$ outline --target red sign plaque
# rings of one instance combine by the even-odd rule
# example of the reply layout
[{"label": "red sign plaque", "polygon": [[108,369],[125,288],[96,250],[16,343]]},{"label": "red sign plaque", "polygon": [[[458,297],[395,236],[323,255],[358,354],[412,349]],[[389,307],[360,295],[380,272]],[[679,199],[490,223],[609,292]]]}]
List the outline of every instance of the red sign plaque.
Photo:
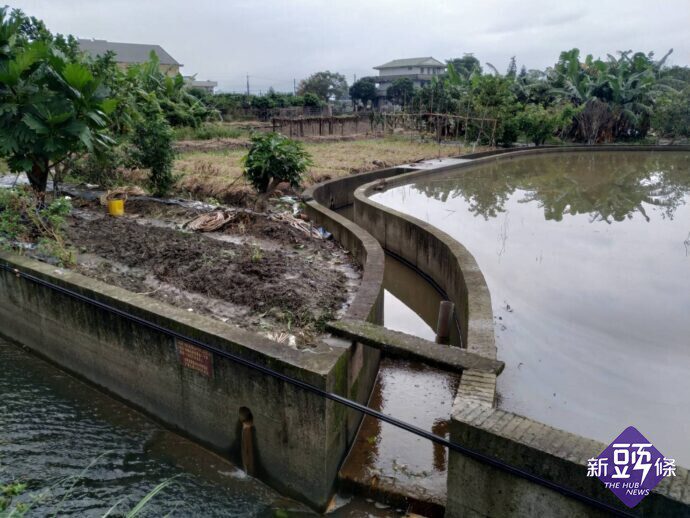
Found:
[{"label": "red sign plaque", "polygon": [[212,353],[204,349],[200,348],[182,340],[176,339],[178,355],[181,364],[185,367],[196,371],[207,377],[213,377],[213,357]]}]

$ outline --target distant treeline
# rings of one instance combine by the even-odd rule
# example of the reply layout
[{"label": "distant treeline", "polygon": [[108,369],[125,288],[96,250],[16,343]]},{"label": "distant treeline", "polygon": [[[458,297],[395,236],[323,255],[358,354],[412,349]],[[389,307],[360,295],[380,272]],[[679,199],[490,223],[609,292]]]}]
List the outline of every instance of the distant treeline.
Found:
[{"label": "distant treeline", "polygon": [[[478,59],[470,54],[447,61],[447,74],[433,78],[423,89],[415,88],[411,80],[403,78],[397,80],[387,90],[387,101],[411,113],[441,113],[475,119],[498,120],[496,128],[490,132],[478,130],[476,123],[464,125],[459,132],[462,137],[477,138],[484,143],[511,144],[521,137],[538,144],[554,139],[591,143],[641,140],[651,136],[658,138],[683,139],[690,137],[690,68],[665,65],[670,52],[657,61],[653,53],[625,51],[598,60],[589,55],[582,59],[578,49],[561,52],[557,62],[544,70],[519,69],[515,58],[511,59],[506,71],[502,73],[489,63],[482,67]],[[270,92],[264,95],[220,94],[211,96],[199,94],[205,102],[225,114],[244,112],[266,113],[270,110],[294,107],[319,107],[334,99],[350,99],[359,106],[377,107],[380,100],[376,77],[364,77],[349,86],[342,75],[327,71],[315,73],[300,83],[298,94]]]}]

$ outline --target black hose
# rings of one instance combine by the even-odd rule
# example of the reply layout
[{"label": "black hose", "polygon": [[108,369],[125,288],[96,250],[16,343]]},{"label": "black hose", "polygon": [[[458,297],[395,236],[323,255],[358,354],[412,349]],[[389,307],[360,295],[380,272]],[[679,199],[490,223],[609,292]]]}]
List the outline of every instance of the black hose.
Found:
[{"label": "black hose", "polygon": [[635,515],[561,485],[505,463],[408,423],[387,415],[344,397],[327,391],[236,355],[164,327],[97,300],[23,272],[4,263],[0,263],[0,269],[22,278],[131,321],[145,327],[192,344],[236,363],[255,370],[368,415],[431,441],[480,462],[547,488],[596,508],[620,517],[634,517]]}]

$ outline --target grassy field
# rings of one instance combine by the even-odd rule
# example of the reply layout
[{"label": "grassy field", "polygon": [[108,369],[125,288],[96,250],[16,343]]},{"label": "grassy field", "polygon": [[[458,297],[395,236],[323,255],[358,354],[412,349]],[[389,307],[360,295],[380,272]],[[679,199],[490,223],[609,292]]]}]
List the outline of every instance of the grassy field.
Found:
[{"label": "grassy field", "polygon": [[[412,141],[401,137],[388,137],[388,138],[312,143],[305,143],[306,148],[313,158],[314,164],[305,177],[304,184],[306,186],[326,180],[358,172],[407,163],[423,159],[451,156],[469,152],[456,146],[444,145],[439,146],[437,143]],[[177,185],[178,190],[190,193],[199,198],[209,197],[225,201],[233,201],[237,195],[245,194],[249,187],[242,177],[241,159],[246,153],[246,149],[235,149],[223,151],[189,152],[180,154],[175,163],[175,172],[179,178]]]},{"label": "grassy field", "polygon": [[218,138],[237,138],[243,136],[248,136],[248,132],[235,125],[217,122],[218,123],[203,123],[199,128],[185,127],[178,127],[173,130],[175,140],[208,140]]}]

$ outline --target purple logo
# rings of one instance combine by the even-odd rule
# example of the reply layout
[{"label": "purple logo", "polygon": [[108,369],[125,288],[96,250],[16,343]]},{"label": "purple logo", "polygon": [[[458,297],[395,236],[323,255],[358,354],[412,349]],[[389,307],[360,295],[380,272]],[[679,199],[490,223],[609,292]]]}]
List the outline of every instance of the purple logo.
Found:
[{"label": "purple logo", "polygon": [[597,477],[629,508],[635,507],[665,476],[675,476],[676,465],[674,459],[666,458],[634,427],[630,426],[623,431],[598,457],[589,459],[587,477]]}]

